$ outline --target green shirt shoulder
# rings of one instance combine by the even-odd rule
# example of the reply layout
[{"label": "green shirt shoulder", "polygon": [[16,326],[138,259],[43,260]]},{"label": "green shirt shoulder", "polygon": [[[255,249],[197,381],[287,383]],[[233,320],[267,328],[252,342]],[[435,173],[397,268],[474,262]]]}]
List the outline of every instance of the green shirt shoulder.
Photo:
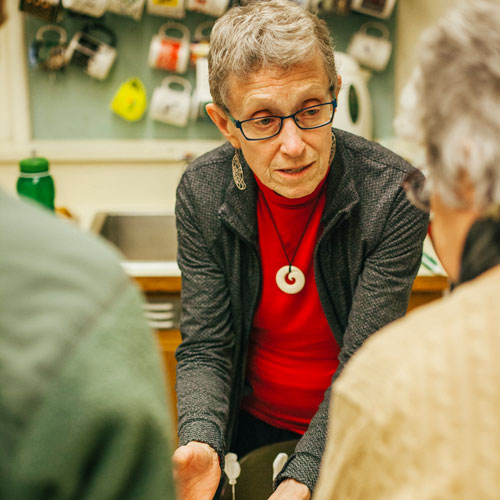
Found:
[{"label": "green shirt shoulder", "polygon": [[143,315],[140,294],[121,269],[116,253],[103,242],[82,232],[65,221],[58,220],[50,213],[0,192],[0,375],[2,382],[0,386],[0,498],[37,498],[48,494],[49,498],[136,499],[175,498],[170,463],[170,438],[173,434],[158,351]]}]

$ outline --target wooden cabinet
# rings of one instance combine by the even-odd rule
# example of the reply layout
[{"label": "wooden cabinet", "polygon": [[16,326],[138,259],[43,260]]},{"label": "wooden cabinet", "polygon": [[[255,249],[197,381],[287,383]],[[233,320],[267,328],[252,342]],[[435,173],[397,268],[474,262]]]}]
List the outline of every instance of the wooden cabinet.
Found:
[{"label": "wooden cabinet", "polygon": [[175,390],[176,368],[175,351],[181,340],[180,330],[176,329],[172,329],[170,330],[157,330],[156,333],[158,343],[164,364],[166,374],[168,391],[168,395],[171,402],[171,408],[176,420],[177,419],[176,398]]},{"label": "wooden cabinet", "polygon": [[447,276],[417,276],[414,282],[407,311],[409,311],[417,307],[442,297],[449,289],[449,284]]},{"label": "wooden cabinet", "polygon": [[[164,365],[167,382],[168,394],[172,411],[175,417],[175,422],[177,419],[176,398],[175,389],[175,376],[176,368],[175,351],[181,340],[180,331],[177,327],[169,329],[155,329],[156,338],[160,351]],[[180,297],[181,283],[181,277],[136,277],[135,280],[146,295],[157,293],[175,294]]]},{"label": "wooden cabinet", "polygon": [[[164,364],[167,379],[168,395],[171,402],[171,406],[176,418],[175,372],[176,368],[175,351],[181,340],[180,332],[178,328],[162,330],[156,330],[156,337]],[[439,298],[448,290],[449,286],[447,278],[443,276],[418,276],[413,285],[408,308],[409,311],[419,306]],[[180,277],[140,277],[135,279],[144,292],[148,294],[157,292],[175,294],[180,294],[181,282]]]}]

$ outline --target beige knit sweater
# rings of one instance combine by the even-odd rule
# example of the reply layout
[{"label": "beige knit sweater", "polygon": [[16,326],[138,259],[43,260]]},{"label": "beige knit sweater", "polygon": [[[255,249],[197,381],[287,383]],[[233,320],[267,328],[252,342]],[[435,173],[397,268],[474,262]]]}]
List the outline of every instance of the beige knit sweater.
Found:
[{"label": "beige knit sweater", "polygon": [[331,406],[329,435],[314,500],[500,500],[500,265],[472,281],[461,286],[449,296],[440,301],[416,310],[370,338],[348,364],[336,384]]}]

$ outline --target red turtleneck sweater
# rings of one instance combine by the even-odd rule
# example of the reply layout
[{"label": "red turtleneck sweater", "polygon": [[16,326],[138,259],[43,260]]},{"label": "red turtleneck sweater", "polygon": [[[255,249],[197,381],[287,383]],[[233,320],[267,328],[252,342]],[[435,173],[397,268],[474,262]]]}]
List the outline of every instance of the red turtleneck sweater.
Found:
[{"label": "red turtleneck sweater", "polygon": [[[258,418],[276,427],[290,430],[301,434],[305,432],[320,403],[338,365],[339,347],[323,313],[315,283],[313,251],[321,230],[320,221],[325,203],[325,178],[314,192],[303,198],[289,199],[279,195],[257,181],[260,188],[257,204],[259,239],[263,276],[262,294],[254,319],[250,337],[247,370],[247,378],[254,391],[242,400],[242,408]],[[281,291],[276,284],[276,272],[288,262],[269,211],[270,209],[289,258],[293,257],[303,233],[303,237],[292,263],[305,274],[305,287],[293,296]]]}]

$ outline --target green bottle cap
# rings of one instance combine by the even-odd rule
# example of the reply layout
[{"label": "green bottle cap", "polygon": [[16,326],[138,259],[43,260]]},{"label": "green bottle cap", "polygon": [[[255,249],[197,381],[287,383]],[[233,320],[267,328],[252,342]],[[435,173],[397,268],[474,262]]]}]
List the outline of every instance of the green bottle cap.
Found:
[{"label": "green bottle cap", "polygon": [[47,172],[49,169],[49,163],[47,159],[40,157],[34,157],[30,158],[24,159],[20,161],[20,171],[24,173],[38,173]]}]

